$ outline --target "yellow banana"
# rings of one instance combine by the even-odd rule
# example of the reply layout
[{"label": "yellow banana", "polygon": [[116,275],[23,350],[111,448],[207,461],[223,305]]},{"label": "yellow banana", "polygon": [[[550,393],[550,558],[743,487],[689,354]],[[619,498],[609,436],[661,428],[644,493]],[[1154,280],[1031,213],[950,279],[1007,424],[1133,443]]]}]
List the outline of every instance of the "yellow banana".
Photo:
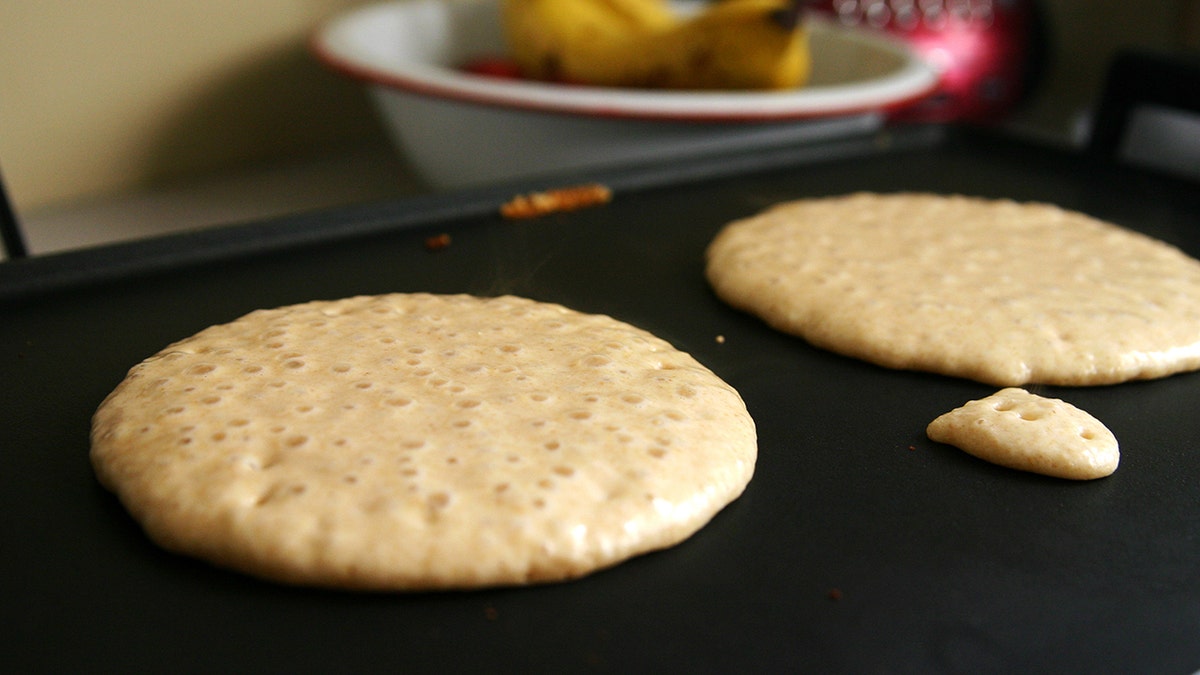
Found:
[{"label": "yellow banana", "polygon": [[726,0],[715,4],[690,20],[668,31],[656,41],[659,60],[660,86],[670,88],[703,89],[782,89],[800,87],[807,81],[810,70],[808,34],[801,21],[798,6],[789,0]]},{"label": "yellow banana", "polygon": [[502,0],[502,20],[511,55],[524,74],[534,78],[613,86],[630,86],[630,82],[644,78],[639,74],[647,36],[658,34],[672,27],[679,21],[665,0]]},{"label": "yellow banana", "polygon": [[524,73],[531,77],[619,87],[654,87],[678,89],[779,89],[799,87],[806,82],[810,67],[807,33],[799,18],[798,4],[793,0],[723,0],[688,18],[675,15],[664,0],[503,0],[505,28],[513,58]]},{"label": "yellow banana", "polygon": [[615,14],[623,15],[631,25],[648,30],[658,30],[670,27],[678,23],[678,18],[667,0],[594,0],[598,4],[606,7]]}]

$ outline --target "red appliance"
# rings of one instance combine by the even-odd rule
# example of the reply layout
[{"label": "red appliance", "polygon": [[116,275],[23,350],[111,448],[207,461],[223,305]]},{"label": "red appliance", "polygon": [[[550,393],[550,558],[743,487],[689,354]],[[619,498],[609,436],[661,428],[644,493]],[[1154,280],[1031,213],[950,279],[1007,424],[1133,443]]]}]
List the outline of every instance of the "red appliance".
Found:
[{"label": "red appliance", "polygon": [[1040,69],[1045,49],[1042,19],[1035,0],[818,0],[809,6],[811,10],[834,18],[843,24],[881,30],[898,36],[912,44],[917,53],[941,70],[941,82],[932,96],[897,113],[897,118],[918,121],[993,121],[1010,112],[1030,89]]}]

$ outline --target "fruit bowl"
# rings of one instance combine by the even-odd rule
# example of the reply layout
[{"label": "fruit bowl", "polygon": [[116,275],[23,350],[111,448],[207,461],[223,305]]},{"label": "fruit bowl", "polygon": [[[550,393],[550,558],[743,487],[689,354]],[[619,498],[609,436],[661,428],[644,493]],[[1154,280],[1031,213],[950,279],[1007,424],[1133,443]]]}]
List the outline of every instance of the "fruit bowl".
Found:
[{"label": "fruit bowl", "polygon": [[704,156],[722,152],[774,147],[875,132],[884,124],[888,112],[929,94],[937,84],[937,72],[900,42],[882,35],[846,28],[814,18],[808,18],[813,70],[808,85],[795,90],[738,92],[669,91],[585,86],[496,77],[468,72],[463,67],[472,60],[505,53],[498,0],[406,0],[366,6],[344,13],[318,29],[311,42],[312,51],[328,68],[364,83],[399,151],[432,190],[472,187],[509,179],[546,178],[593,169]]}]

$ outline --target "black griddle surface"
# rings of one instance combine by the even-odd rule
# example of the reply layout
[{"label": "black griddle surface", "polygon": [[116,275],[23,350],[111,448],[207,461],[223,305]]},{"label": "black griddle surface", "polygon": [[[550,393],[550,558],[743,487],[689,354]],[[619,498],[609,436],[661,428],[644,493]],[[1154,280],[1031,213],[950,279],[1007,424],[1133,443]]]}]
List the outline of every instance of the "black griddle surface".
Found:
[{"label": "black griddle surface", "polygon": [[[1086,162],[1076,156],[983,135],[955,132],[933,143],[812,162],[741,158],[732,171],[676,167],[677,183],[658,172],[598,176],[618,187],[614,202],[602,208],[511,223],[494,214],[500,192],[445,195],[51,259],[8,268],[0,322],[2,589],[6,671],[303,672],[1117,672],[1194,673],[1200,663],[1200,373],[1098,388],[1036,388],[1042,394],[1068,399],[1105,422],[1122,442],[1122,465],[1111,478],[1078,484],[998,468],[924,439],[931,418],[995,388],[964,380],[887,370],[814,349],[718,302],[702,280],[703,249],[722,225],[781,200],[856,191],[926,190],[1055,202],[1152,234],[1200,257],[1200,190],[1182,181]],[[173,341],[255,309],[318,299],[400,291],[514,293],[613,316],[649,330],[690,352],[740,391],[759,427],[760,460],[749,490],[690,540],[574,582],[536,587],[428,594],[355,594],[278,586],[163,552],[149,542],[112,496],[96,484],[87,458],[90,415],[129,367]],[[446,231],[451,247],[431,254],[422,241]]]}]

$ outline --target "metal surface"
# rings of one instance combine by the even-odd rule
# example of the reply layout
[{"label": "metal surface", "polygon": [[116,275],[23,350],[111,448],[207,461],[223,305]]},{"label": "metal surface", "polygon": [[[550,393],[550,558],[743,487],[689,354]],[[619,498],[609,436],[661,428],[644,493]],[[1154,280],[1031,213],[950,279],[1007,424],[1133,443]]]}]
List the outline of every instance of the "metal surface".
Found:
[{"label": "metal surface", "polygon": [[[1122,442],[1122,466],[1108,479],[1078,484],[1002,469],[925,440],[922,429],[933,417],[994,388],[963,380],[883,369],[816,350],[720,304],[703,283],[701,252],[723,223],[785,199],[862,190],[928,190],[1051,201],[1143,230],[1200,256],[1200,192],[1187,184],[991,138],[956,134],[939,144],[800,165],[742,158],[731,175],[681,166],[679,184],[622,174],[604,177],[619,187],[610,206],[523,222],[503,222],[477,193],[297,220],[297,243],[276,235],[287,224],[225,232],[231,254],[180,258],[181,264],[126,265],[88,285],[80,275],[48,291],[41,282],[5,297],[0,332],[2,486],[0,575],[6,643],[0,661],[9,670],[231,672],[487,671],[492,672],[1196,672],[1200,663],[1200,373],[1100,388],[1040,388],[1039,392],[1068,399],[1105,422]],[[745,495],[684,544],[566,584],[445,594],[347,594],[272,585],[159,551],[95,481],[87,460],[89,415],[130,366],[175,339],[257,308],[354,294],[417,290],[485,294],[509,292],[614,316],[655,332],[691,353],[740,390],[759,427],[758,471]],[[426,235],[450,233],[451,247],[432,254],[422,246]],[[110,269],[120,250],[98,253],[98,270]]]}]

